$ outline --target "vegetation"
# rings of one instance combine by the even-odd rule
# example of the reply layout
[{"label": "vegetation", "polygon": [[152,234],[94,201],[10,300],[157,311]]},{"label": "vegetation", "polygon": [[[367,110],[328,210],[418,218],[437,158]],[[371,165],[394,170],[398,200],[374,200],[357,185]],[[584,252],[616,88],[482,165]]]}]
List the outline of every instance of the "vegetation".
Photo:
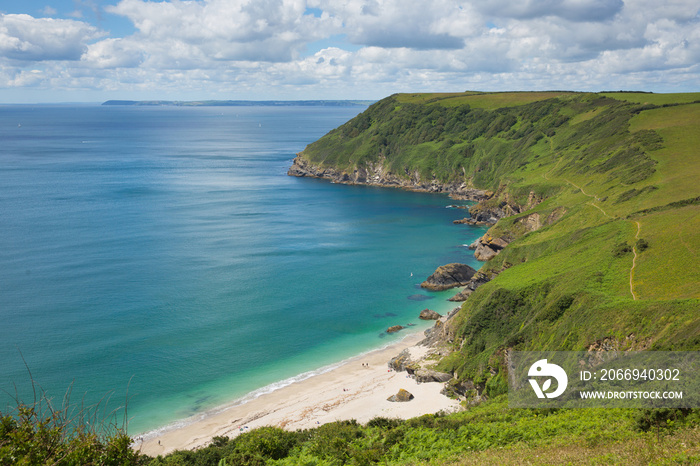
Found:
[{"label": "vegetation", "polygon": [[691,464],[700,461],[700,431],[697,425],[697,413],[678,410],[634,410],[614,409],[566,410],[508,409],[506,397],[500,396],[460,413],[427,415],[405,421],[395,419],[375,418],[363,427],[352,421],[331,422],[313,430],[289,432],[276,428],[260,428],[231,439],[218,437],[211,446],[195,452],[178,452],[154,459],[151,465],[315,465],[428,464],[432,465],[473,464],[540,464],[545,457],[548,464],[562,463],[577,464],[588,462],[595,464],[648,464],[652,462],[672,464]]},{"label": "vegetation", "polygon": [[[390,95],[306,148],[300,156],[313,165],[347,171],[378,166],[402,178],[462,184],[492,192],[482,208],[510,205],[517,214],[502,219],[488,230],[489,236],[507,238],[510,244],[481,268],[495,278],[474,291],[449,326],[454,338],[453,352],[439,363],[439,367],[473,383],[481,402],[460,413],[428,415],[406,421],[378,418],[363,426],[351,421],[331,423],[312,430],[289,432],[273,427],[257,429],[232,439],[216,437],[210,446],[194,452],[180,451],[152,459],[125,452],[126,438],[120,430],[102,438],[81,430],[65,435],[66,421],[54,425],[20,406],[14,416],[4,415],[0,429],[0,464],[72,464],[235,465],[450,464],[700,464],[700,413],[690,410],[576,409],[508,409],[503,361],[505,350],[585,350],[603,342],[617,349],[700,350],[700,270],[697,266],[700,238],[700,94],[599,93],[469,93]],[[525,226],[532,216],[538,219],[538,229]],[[90,447],[78,447],[83,438]]]},{"label": "vegetation", "polygon": [[[18,400],[15,409],[10,412],[0,412],[0,465],[139,465],[148,463],[148,459],[131,448],[132,439],[127,435],[125,423],[118,423],[116,412],[106,415],[100,412],[99,406],[89,407],[77,407],[70,405],[70,390],[64,398],[61,406],[56,406],[44,392],[29,405]],[[126,419],[126,410],[122,412]]]}]

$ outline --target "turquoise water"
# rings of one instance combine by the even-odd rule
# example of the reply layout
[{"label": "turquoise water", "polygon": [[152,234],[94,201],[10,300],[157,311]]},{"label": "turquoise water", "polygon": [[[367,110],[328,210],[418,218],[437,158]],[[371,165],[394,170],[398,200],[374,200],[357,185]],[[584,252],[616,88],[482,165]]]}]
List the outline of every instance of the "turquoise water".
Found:
[{"label": "turquoise water", "polygon": [[102,404],[105,412],[123,405],[128,394],[129,433],[137,435],[244,397],[267,391],[354,355],[389,343],[402,336],[386,336],[383,330],[394,324],[425,326],[416,317],[425,306],[445,313],[454,306],[444,300],[453,293],[429,293],[416,286],[439,265],[457,260],[479,266],[465,246],[483,233],[483,229],[451,223],[465,213],[445,207],[454,202],[446,197],[388,189],[346,186],[285,175],[294,155],[312,141],[359,113],[363,108],[248,107],[200,108],[156,107],[107,107],[95,106],[0,106],[0,403],[5,411],[15,394],[31,402],[32,389],[24,358],[36,383],[58,401],[72,385],[72,399],[90,405],[111,394]]}]

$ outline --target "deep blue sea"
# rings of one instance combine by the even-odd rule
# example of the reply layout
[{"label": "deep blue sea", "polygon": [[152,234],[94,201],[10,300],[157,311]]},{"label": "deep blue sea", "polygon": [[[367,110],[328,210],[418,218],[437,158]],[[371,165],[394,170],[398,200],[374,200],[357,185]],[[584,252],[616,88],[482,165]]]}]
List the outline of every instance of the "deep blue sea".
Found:
[{"label": "deep blue sea", "polygon": [[444,313],[455,306],[445,300],[454,292],[429,293],[416,286],[440,265],[458,260],[479,267],[466,245],[482,234],[484,229],[451,223],[466,212],[445,207],[455,202],[445,196],[386,189],[338,185],[319,180],[288,177],[286,173],[296,152],[365,109],[328,107],[105,107],[97,105],[0,106],[0,410],[7,412],[16,396],[30,403],[33,398],[31,379],[59,404],[69,388],[73,405],[99,403],[104,414],[128,402],[129,433],[134,435],[166,426],[191,416],[272,389],[402,337],[384,334],[388,326],[415,324],[414,330],[425,329],[417,315],[426,306]]}]

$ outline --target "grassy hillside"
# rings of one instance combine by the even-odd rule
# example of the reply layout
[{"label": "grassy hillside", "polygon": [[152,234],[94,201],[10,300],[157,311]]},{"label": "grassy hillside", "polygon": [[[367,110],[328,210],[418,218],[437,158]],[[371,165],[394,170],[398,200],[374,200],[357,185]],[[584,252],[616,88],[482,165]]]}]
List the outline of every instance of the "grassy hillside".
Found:
[{"label": "grassy hillside", "polygon": [[[534,197],[540,204],[499,221],[488,234],[511,240],[510,246],[483,266],[483,270],[498,273],[497,278],[477,290],[464,304],[454,324],[457,351],[441,364],[443,370],[455,371],[463,378],[488,380],[495,369],[492,356],[502,348],[580,350],[602,340],[637,349],[700,348],[700,273],[697,266],[700,243],[700,150],[700,94],[661,95],[641,93],[511,93],[415,94],[390,96],[305,149],[301,156],[316,166],[334,166],[347,171],[379,163],[395,175],[451,183],[460,182],[496,193],[490,204],[507,202],[524,208]],[[532,232],[523,226],[529,215],[548,220],[555,211],[558,219]]]}]

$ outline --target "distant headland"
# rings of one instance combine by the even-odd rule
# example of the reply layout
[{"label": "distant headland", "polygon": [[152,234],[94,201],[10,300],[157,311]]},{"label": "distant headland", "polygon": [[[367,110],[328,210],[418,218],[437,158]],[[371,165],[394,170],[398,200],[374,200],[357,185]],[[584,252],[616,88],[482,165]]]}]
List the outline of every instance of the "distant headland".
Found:
[{"label": "distant headland", "polygon": [[345,107],[365,107],[371,105],[375,101],[367,100],[301,100],[287,101],[267,100],[263,101],[245,100],[214,100],[192,101],[145,100],[145,101],[122,100],[109,100],[101,104],[107,106],[185,106],[189,107],[202,106],[307,106],[322,106]]}]

